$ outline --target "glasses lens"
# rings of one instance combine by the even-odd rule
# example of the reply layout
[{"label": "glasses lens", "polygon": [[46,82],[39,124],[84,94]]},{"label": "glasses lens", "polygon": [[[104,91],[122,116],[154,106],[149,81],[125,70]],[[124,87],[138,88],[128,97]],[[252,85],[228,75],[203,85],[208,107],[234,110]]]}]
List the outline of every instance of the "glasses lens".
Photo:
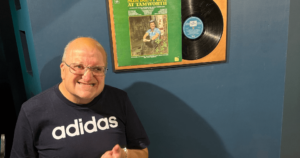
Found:
[{"label": "glasses lens", "polygon": [[85,67],[81,64],[70,64],[70,71],[75,74],[83,74],[85,70]]},{"label": "glasses lens", "polygon": [[[85,66],[81,65],[83,64],[78,64],[75,63],[71,64],[70,65],[70,72],[74,74],[81,75],[83,75],[84,74],[86,70]],[[107,71],[106,67],[98,66],[94,67],[87,67],[87,69],[91,69],[90,70],[93,74],[93,75],[97,76],[101,76],[105,75],[106,71]]]},{"label": "glasses lens", "polygon": [[99,67],[101,66],[97,67],[90,68],[93,73],[93,75],[95,75],[100,76],[105,74],[106,70],[106,68],[104,67]]}]

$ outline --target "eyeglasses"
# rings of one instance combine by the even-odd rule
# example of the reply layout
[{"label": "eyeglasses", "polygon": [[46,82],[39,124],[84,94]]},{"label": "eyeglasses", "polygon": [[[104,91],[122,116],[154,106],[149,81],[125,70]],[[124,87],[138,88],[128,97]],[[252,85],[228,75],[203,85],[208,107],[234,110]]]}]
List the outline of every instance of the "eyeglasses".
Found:
[{"label": "eyeglasses", "polygon": [[90,67],[85,66],[81,64],[73,63],[69,65],[65,62],[64,63],[69,67],[69,71],[74,74],[78,75],[82,75],[88,70],[86,69],[90,69],[90,70],[94,76],[104,76],[106,73],[108,69],[104,66],[100,66]]}]

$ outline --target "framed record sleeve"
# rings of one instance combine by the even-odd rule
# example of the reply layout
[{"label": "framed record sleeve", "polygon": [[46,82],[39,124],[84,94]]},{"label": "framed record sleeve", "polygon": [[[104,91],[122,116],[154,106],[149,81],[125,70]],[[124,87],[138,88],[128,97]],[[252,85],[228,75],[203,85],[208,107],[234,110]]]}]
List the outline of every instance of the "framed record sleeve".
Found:
[{"label": "framed record sleeve", "polygon": [[108,0],[108,2],[112,44],[112,51],[114,62],[114,70],[117,71],[139,69],[150,68],[157,67],[164,63],[182,62],[181,43],[181,34],[170,34],[170,32],[181,32],[181,16],[180,12],[181,0],[175,0],[171,1],[163,0]]},{"label": "framed record sleeve", "polygon": [[227,0],[137,0],[107,0],[108,12],[110,25],[111,47],[113,58],[113,66],[115,72],[150,69],[206,64],[226,61],[227,15]]}]

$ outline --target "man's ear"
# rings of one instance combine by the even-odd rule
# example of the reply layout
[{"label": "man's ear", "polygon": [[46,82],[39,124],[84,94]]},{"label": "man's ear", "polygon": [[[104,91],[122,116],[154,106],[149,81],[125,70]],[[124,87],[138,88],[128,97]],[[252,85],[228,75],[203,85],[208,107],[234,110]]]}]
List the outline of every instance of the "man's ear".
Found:
[{"label": "man's ear", "polygon": [[65,76],[65,74],[66,68],[64,63],[62,63],[60,64],[61,76],[62,80],[64,80]]}]

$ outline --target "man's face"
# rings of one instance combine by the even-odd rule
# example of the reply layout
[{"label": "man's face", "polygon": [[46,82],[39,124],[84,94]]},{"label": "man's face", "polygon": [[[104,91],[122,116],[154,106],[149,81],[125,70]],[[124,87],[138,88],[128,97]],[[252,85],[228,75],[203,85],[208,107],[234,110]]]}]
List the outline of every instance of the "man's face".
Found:
[{"label": "man's face", "polygon": [[[102,92],[105,84],[105,76],[94,76],[89,69],[82,75],[78,75],[74,74],[69,71],[69,67],[62,62],[61,66],[61,72],[62,82],[60,90],[65,97],[72,102],[79,104],[86,104],[90,102],[97,96]],[[69,65],[73,63],[77,63],[86,66],[90,67],[99,66],[106,66],[106,55],[103,49],[99,49],[95,44],[94,41],[80,41],[80,43],[75,44],[71,44],[67,50],[65,62]]]},{"label": "man's face", "polygon": [[155,28],[155,24],[154,23],[150,23],[150,28],[153,30]]}]

